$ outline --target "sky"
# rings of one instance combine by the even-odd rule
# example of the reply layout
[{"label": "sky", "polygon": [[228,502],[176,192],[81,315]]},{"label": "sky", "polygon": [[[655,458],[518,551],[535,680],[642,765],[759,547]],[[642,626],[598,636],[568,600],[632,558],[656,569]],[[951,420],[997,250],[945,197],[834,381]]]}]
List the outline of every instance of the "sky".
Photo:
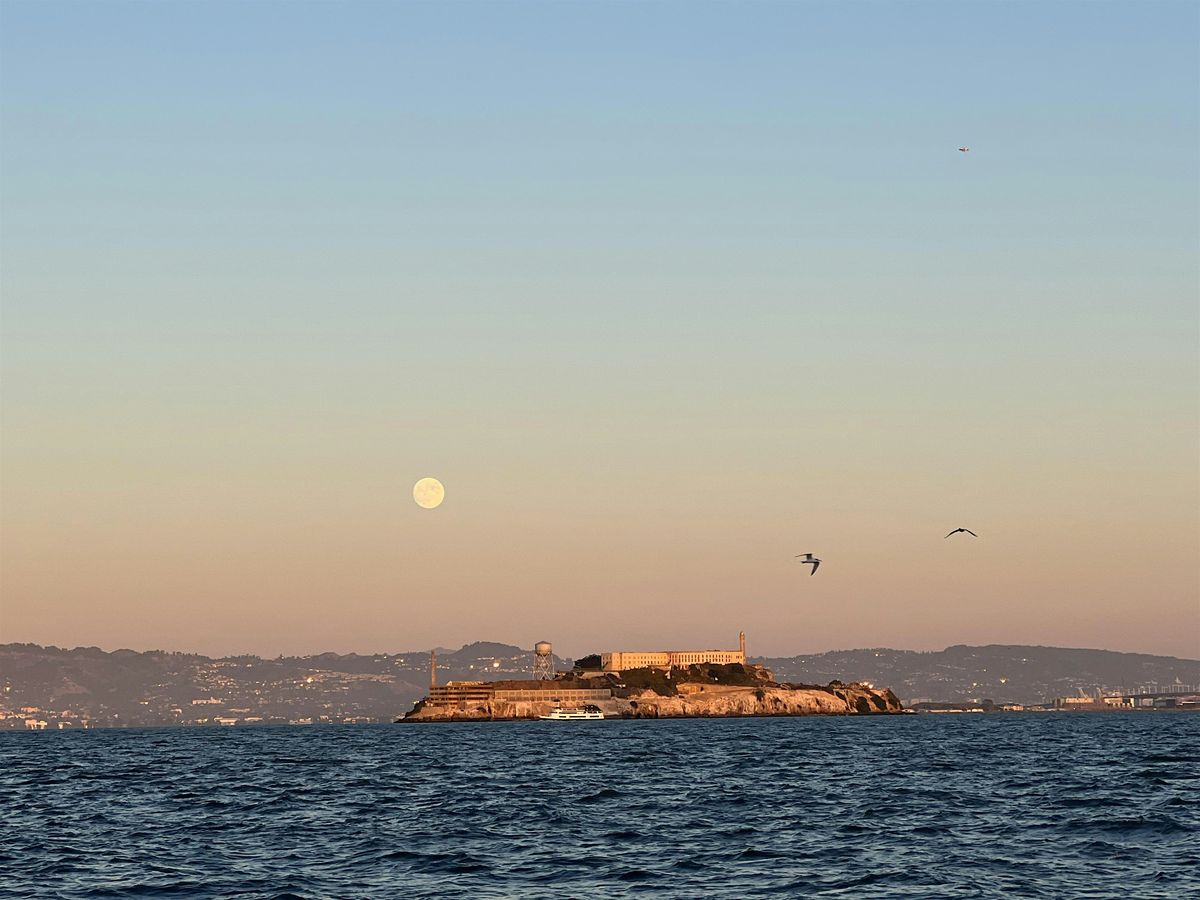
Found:
[{"label": "sky", "polygon": [[[938,649],[950,644],[1029,643],[1200,656],[1200,7],[1188,2],[766,3],[24,3],[5,0],[0,22],[0,641],[228,653],[389,652],[494,639],[527,647],[544,638],[564,657],[611,649],[731,648],[744,629],[751,654],[783,655],[855,647]],[[446,502],[430,511],[413,504],[412,484],[426,475],[444,482]],[[825,560],[815,577],[793,557],[809,551]]]}]

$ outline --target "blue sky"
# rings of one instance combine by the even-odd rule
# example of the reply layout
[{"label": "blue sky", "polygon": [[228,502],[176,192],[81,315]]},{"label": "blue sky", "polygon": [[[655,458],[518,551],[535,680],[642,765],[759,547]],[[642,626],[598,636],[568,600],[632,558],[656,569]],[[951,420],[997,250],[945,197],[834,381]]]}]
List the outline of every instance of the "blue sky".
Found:
[{"label": "blue sky", "polygon": [[[1198,101],[1195,3],[170,3],[6,3],[0,6],[0,282],[4,335],[4,509],[9,595],[0,638],[261,650],[371,649],[382,628],[404,646],[503,637],[518,598],[569,595],[631,611],[659,603],[664,619],[605,626],[604,641],[712,643],[708,632],[779,631],[775,651],[1008,639],[1182,652],[1196,644]],[[819,603],[849,604],[879,629],[795,620],[793,573],[774,564],[823,541],[896,572],[865,548],[893,545],[920,509],[946,528],[992,520],[1013,542],[962,583],[876,577],[823,587]],[[1068,546],[1046,536],[1027,584],[995,586],[1027,519],[1076,529]],[[1145,548],[1158,572],[1152,585],[1090,566],[1158,523],[1182,537]],[[449,498],[436,527],[403,506],[412,480],[442,476]],[[1166,619],[1191,618],[1192,633],[1154,630],[1122,605],[1146,589]],[[461,548],[500,530],[525,549],[515,563],[494,547],[464,558]],[[301,596],[305,621],[274,630],[284,598]],[[251,610],[245,646],[228,636],[232,610]],[[327,621],[334,596],[347,603],[358,626]],[[707,614],[681,630],[669,614],[699,603]],[[596,626],[566,626],[556,642],[588,641]],[[199,601],[230,604],[229,618],[190,612]],[[319,562],[348,533],[356,550]],[[615,548],[589,562],[587,541]],[[733,559],[709,550],[745,540]],[[1074,627],[1099,605],[1101,624]],[[412,573],[433,558],[438,576]]]}]

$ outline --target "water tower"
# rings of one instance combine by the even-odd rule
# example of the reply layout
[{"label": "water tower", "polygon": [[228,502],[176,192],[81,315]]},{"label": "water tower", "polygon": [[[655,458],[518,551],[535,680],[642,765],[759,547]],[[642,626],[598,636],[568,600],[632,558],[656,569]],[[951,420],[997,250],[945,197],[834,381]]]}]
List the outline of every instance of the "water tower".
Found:
[{"label": "water tower", "polygon": [[553,680],[555,674],[551,642],[540,641],[535,644],[534,651],[534,661],[533,676],[535,680]]}]

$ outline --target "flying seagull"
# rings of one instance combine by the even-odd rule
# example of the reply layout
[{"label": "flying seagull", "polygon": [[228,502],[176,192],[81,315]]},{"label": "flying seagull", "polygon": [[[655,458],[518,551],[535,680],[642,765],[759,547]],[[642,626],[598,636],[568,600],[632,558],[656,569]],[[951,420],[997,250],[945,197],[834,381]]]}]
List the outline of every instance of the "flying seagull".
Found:
[{"label": "flying seagull", "polygon": [[806,554],[799,554],[795,557],[798,558],[803,557],[802,564],[811,564],[813,567],[809,575],[814,575],[821,562],[821,560],[817,558],[811,553]]},{"label": "flying seagull", "polygon": [[962,147],[958,148],[959,152],[966,153],[970,151],[970,147]]},{"label": "flying seagull", "polygon": [[957,533],[964,532],[973,536],[974,537],[978,537],[975,533],[969,529],[960,527],[952,531],[944,537],[947,538]]}]

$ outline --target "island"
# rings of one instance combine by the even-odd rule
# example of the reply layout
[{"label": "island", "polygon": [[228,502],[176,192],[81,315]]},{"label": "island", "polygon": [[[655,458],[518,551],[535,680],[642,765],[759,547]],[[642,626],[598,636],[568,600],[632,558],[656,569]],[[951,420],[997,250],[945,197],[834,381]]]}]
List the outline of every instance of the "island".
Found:
[{"label": "island", "polygon": [[577,670],[547,679],[492,681],[453,681],[441,686],[432,686],[429,695],[416,703],[412,710],[396,721],[408,723],[520,720],[538,719],[556,708],[587,706],[597,707],[608,718],[642,719],[651,718],[895,714],[905,711],[891,689],[878,689],[868,684],[833,681],[823,686],[777,682],[771,672],[762,666],[739,663],[701,663],[667,667],[645,666],[617,671],[595,671]]}]

